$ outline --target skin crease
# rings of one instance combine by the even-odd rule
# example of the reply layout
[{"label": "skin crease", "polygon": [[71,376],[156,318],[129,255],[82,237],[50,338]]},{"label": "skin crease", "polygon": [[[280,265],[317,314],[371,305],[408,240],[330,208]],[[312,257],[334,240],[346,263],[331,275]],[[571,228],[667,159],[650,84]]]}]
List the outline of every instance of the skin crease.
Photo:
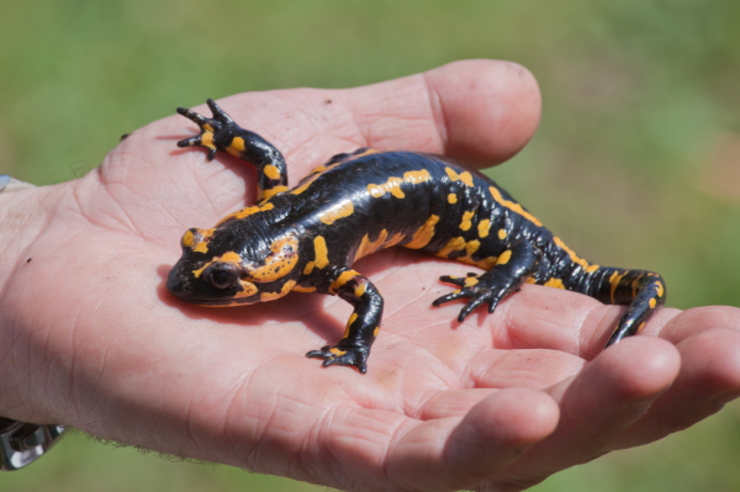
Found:
[{"label": "skin crease", "polygon": [[[458,325],[458,302],[432,309],[430,301],[450,290],[435,279],[442,274],[463,275],[472,267],[395,248],[364,258],[353,267],[371,279],[387,300],[383,324],[364,376],[349,367],[322,368],[303,353],[339,339],[351,307],[335,297],[294,293],[279,301],[238,308],[210,309],[187,305],[169,296],[164,285],[168,270],[180,255],[179,238],[190,227],[212,227],[221,217],[253,201],[255,172],[224,153],[208,164],[203,150],[177,149],[174,142],[195,134],[195,125],[173,115],[134,132],[107,156],[102,166],[78,180],[23,192],[0,194],[0,293],[0,415],[26,421],[68,424],[100,437],[161,451],[352,490],[522,490],[558,471],[615,450],[654,441],[712,415],[740,392],[740,308],[659,309],[641,334],[600,352],[622,309],[562,290],[528,285],[504,301],[490,317],[483,308]],[[471,162],[499,163],[523,148],[540,122],[540,94],[532,75],[520,66],[506,62],[479,60],[453,63],[423,74],[350,90],[300,89],[236,95],[217,102],[242,125],[262,135],[286,154],[292,184],[334,154],[365,146],[444,153]]]}]

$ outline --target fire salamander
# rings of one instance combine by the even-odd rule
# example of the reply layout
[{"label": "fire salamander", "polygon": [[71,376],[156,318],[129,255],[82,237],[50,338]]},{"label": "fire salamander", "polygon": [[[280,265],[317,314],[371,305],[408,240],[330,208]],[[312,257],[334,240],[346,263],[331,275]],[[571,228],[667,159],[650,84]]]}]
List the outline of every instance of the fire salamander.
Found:
[{"label": "fire salamander", "polygon": [[433,301],[433,306],[463,298],[468,298],[457,319],[461,322],[475,309],[485,302],[491,314],[499,302],[527,282],[583,293],[605,303],[629,305],[606,344],[610,345],[639,332],[657,308],[665,303],[666,293],[663,278],[654,272],[603,267],[587,262],[544,227],[542,223],[489,178],[441,156],[414,152],[380,152],[368,149],[337,155],[314,170],[294,188],[288,189],[286,161],[280,151],[258,135],[237,125],[213,100],[207,100],[214,118],[207,118],[183,107],[176,110],[200,126],[200,135],[177,142],[179,147],[200,146],[207,148],[209,161],[221,150],[241,158],[258,168],[259,203],[228,215],[210,229],[189,229],[181,239],[183,255],[168,275],[167,290],[184,301],[213,307],[250,304],[278,299],[293,291],[337,295],[355,307],[340,341],[305,354],[323,360],[323,365],[350,365],[364,373],[370,349],[379,332],[384,301],[375,284],[350,267],[356,260],[379,250],[397,245],[480,267],[483,273],[468,273],[466,277],[443,276],[439,280],[456,285],[458,289]]}]

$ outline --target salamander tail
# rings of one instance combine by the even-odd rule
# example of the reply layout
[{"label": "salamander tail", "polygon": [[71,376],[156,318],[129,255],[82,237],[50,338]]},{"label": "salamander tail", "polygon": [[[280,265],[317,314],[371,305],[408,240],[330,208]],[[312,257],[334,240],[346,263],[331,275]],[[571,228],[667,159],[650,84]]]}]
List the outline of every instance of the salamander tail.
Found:
[{"label": "salamander tail", "polygon": [[615,344],[625,337],[635,335],[642,329],[658,307],[665,304],[666,296],[665,282],[659,274],[648,271],[602,267],[589,274],[583,285],[582,292],[606,304],[629,305],[628,309],[621,318],[608,341],[605,347]]}]

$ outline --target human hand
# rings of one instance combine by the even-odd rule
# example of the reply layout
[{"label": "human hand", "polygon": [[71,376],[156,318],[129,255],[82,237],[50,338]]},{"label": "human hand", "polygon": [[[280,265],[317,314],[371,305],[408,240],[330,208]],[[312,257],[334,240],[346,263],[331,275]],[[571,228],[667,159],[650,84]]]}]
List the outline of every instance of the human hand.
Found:
[{"label": "human hand", "polygon": [[[19,233],[0,254],[5,276],[0,307],[0,415],[26,421],[69,424],[97,436],[166,452],[353,490],[451,490],[463,488],[519,490],[558,471],[616,449],[647,443],[701,420],[736,395],[740,387],[738,308],[660,309],[640,335],[600,352],[621,310],[575,293],[529,285],[504,301],[493,315],[476,312],[460,325],[455,321],[460,305],[431,308],[431,301],[449,289],[435,280],[442,274],[464,274],[470,267],[395,248],[363,259],[354,267],[373,281],[386,299],[384,322],[365,376],[345,367],[322,368],[304,352],[339,338],[351,308],[341,300],[313,294],[293,294],[276,302],[219,310],[186,305],[169,296],[164,286],[167,272],[180,255],[179,238],[190,226],[207,227],[254,198],[254,171],[226,154],[207,164],[204,151],[175,148],[175,141],[192,135],[194,125],[175,115],[134,132],[107,157],[103,165],[78,181],[0,196],[3,225],[23,220]],[[357,89],[334,91],[308,89],[240,94],[220,103],[243,127],[258,132],[286,154],[292,184],[333,154],[365,146],[445,153],[466,162],[501,162],[519,150],[533,134],[539,120],[540,96],[531,74],[515,65],[498,61],[460,62],[420,75]]]}]

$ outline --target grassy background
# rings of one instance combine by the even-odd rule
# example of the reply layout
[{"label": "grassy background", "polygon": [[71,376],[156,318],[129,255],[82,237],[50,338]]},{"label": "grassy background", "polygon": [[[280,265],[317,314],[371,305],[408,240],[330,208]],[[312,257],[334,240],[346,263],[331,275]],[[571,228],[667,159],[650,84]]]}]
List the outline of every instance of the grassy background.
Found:
[{"label": "grassy background", "polygon": [[[349,87],[419,72],[453,60],[476,57],[512,59],[528,67],[540,81],[544,104],[542,125],[530,145],[511,162],[491,174],[580,253],[601,263],[657,270],[668,280],[670,306],[685,308],[706,304],[740,304],[740,103],[740,1],[631,0],[405,1],[244,1],[198,2],[190,0],[0,2],[0,171],[42,185],[77,177],[99,164],[121,135],[173,112],[174,108],[245,91],[300,86]],[[740,408],[735,404],[692,429],[647,447],[619,453],[561,473],[534,489],[540,491],[740,490]],[[167,461],[155,455],[101,444],[77,433],[63,439],[53,453],[25,471],[0,475],[0,490],[162,490],[304,490],[320,488],[221,466]]]}]

